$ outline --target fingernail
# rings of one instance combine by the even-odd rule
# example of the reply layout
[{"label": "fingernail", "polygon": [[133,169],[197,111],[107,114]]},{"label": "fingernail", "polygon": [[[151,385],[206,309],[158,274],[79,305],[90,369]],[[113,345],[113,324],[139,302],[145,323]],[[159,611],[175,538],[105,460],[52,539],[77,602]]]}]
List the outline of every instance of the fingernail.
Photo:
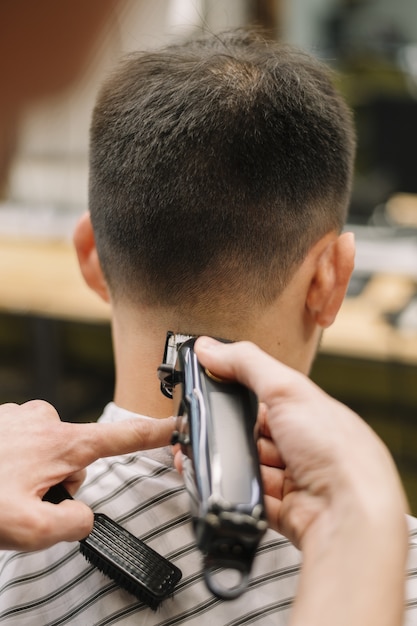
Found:
[{"label": "fingernail", "polygon": [[204,336],[202,336],[197,339],[198,344],[198,348],[204,350],[209,350],[217,346],[218,346],[219,342],[214,339],[210,337]]}]

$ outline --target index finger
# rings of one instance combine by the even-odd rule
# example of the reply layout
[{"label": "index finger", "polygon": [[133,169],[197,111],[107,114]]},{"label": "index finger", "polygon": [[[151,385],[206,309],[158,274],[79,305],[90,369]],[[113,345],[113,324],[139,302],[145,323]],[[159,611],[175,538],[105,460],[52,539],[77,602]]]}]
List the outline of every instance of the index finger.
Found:
[{"label": "index finger", "polygon": [[70,435],[76,445],[76,452],[77,458],[73,469],[81,469],[99,458],[126,454],[138,451],[162,447],[170,444],[176,421],[174,417],[157,419],[151,418],[133,418],[114,423],[67,424],[71,430]]}]

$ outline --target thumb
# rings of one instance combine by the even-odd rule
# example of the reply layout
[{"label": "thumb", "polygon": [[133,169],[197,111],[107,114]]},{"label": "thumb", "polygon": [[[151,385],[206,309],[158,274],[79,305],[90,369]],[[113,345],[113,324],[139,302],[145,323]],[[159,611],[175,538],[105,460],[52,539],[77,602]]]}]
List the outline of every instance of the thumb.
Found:
[{"label": "thumb", "polygon": [[61,541],[73,541],[80,540],[88,536],[93,527],[94,517],[92,510],[85,504],[79,501],[71,500],[66,500],[57,505],[37,498],[31,500],[27,500],[20,510],[19,516],[16,521],[14,510],[10,511],[9,524],[15,529],[11,540],[3,541],[0,533],[0,541],[2,546],[10,550],[31,551],[45,549]]},{"label": "thumb", "polygon": [[[35,526],[34,533],[36,538],[38,532],[38,541],[39,549],[46,548],[55,544],[61,541],[78,541],[87,537],[92,529],[94,521],[93,511],[83,502],[75,500],[66,500],[58,504],[53,504],[46,502],[41,502],[42,512],[44,523],[39,527]],[[47,533],[45,533],[45,527],[47,527]]]}]

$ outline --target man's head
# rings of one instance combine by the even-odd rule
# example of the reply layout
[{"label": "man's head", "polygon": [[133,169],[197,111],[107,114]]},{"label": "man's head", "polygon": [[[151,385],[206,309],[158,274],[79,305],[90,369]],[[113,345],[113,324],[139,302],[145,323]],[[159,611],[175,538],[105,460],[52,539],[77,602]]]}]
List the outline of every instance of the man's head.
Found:
[{"label": "man's head", "polygon": [[82,270],[88,284],[112,303],[115,352],[119,384],[128,387],[140,354],[153,354],[156,367],[167,330],[189,334],[210,334],[234,340],[247,338],[289,365],[308,373],[323,328],[331,324],[341,304],[353,266],[354,244],[349,234],[340,234],[346,215],[352,176],[355,142],[351,116],[324,66],[309,56],[285,44],[268,42],[255,34],[238,31],[205,38],[153,52],[134,54],[125,59],[104,85],[98,97],[91,126],[90,213],[81,222],[74,236]]},{"label": "man's head", "polygon": [[309,56],[286,45],[269,43],[256,35],[239,31],[205,38],[159,51],[130,55],[107,81],[98,97],[91,128],[90,210],[100,261],[114,300],[121,298],[151,306],[173,307],[177,310],[209,315],[228,302],[244,311],[254,303],[264,307],[277,297],[313,244],[329,231],[339,231],[344,223],[351,182],[354,140],[350,113],[335,90],[326,70]]}]

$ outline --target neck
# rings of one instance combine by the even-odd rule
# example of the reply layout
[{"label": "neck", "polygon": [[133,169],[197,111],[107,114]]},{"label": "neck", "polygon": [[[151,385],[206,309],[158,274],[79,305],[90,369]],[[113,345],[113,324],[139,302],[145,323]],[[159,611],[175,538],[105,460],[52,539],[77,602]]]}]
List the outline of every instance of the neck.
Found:
[{"label": "neck", "polygon": [[113,320],[112,324],[116,374],[116,382],[114,400],[117,405],[133,412],[160,418],[172,415],[173,408],[172,401],[164,396],[160,389],[160,382],[157,375],[157,369],[163,360],[164,351],[167,331],[192,335],[199,335],[204,334],[222,337],[233,340],[250,337],[237,335],[235,329],[212,327],[208,324],[198,325],[180,322],[174,314],[161,311],[149,310],[144,310],[137,307],[121,306],[113,307]]},{"label": "neck", "polygon": [[118,315],[113,320],[113,338],[115,358],[116,378],[114,401],[119,406],[137,413],[160,418],[172,415],[172,401],[165,397],[160,390],[160,382],[157,375],[157,368],[162,363],[164,351],[166,332],[172,329],[162,323],[157,323],[143,315],[135,315],[133,321],[131,312],[124,310],[122,315]]},{"label": "neck", "polygon": [[[172,415],[173,410],[172,401],[165,397],[160,390],[160,382],[157,375],[157,368],[162,363],[167,330],[183,334],[198,335],[205,334],[232,340],[250,340],[277,359],[307,374],[317,348],[318,338],[317,326],[307,323],[303,316],[301,302],[294,301],[298,294],[281,303],[262,310],[255,322],[234,323],[232,327],[217,319],[213,324],[206,322],[201,325],[189,322],[185,323],[172,311],[148,309],[141,308],[137,306],[113,305],[113,337],[116,373],[116,383],[114,400],[118,406],[134,412],[160,418]],[[299,315],[295,315],[293,311],[300,311]]]}]

